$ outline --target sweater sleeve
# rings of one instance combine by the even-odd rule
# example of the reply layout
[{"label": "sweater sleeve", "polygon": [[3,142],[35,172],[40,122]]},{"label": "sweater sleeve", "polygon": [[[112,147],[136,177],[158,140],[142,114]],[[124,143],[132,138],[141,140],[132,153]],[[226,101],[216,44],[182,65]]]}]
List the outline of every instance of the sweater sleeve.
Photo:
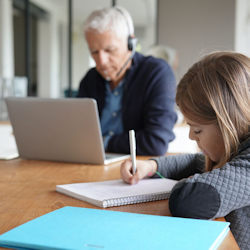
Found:
[{"label": "sweater sleeve", "polygon": [[[164,157],[163,157],[152,159],[156,161],[158,168],[157,166],[157,171],[162,175],[167,178],[178,180],[189,177],[190,176],[195,174],[196,173],[201,173],[204,171],[205,165],[205,158],[203,154],[185,154],[181,155],[176,155]],[[157,178],[157,175],[152,176]]]},{"label": "sweater sleeve", "polygon": [[250,180],[250,176],[249,159],[242,158],[236,158],[222,167],[202,174],[195,174],[193,177],[183,180],[175,186],[170,195],[169,206],[171,213],[175,216],[196,218],[209,219],[220,217],[223,217],[232,211],[246,206],[250,206],[250,190],[249,186]]}]

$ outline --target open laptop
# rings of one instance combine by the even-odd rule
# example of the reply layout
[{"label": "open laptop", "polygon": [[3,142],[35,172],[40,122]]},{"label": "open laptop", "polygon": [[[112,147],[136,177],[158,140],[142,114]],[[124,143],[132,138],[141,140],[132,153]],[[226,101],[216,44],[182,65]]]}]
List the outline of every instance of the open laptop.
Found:
[{"label": "open laptop", "polygon": [[57,99],[29,97],[24,98],[16,97],[9,97],[5,99],[7,106],[9,118],[12,125],[20,158],[31,159],[81,163],[90,164],[108,164],[115,161],[126,159],[130,155],[120,154],[105,154],[98,113],[97,105],[95,99],[85,98],[65,98]]}]

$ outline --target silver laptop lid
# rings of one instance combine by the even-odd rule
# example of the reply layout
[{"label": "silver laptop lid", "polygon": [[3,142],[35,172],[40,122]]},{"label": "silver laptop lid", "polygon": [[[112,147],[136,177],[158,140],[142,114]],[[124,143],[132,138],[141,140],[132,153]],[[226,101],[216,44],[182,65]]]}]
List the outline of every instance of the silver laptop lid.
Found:
[{"label": "silver laptop lid", "polygon": [[95,99],[83,98],[64,98],[58,99],[36,98],[30,97],[24,98],[8,97],[6,100],[10,121],[12,125],[20,157],[30,159],[58,161],[83,163],[100,164],[104,164],[105,155],[98,114],[97,105]]}]

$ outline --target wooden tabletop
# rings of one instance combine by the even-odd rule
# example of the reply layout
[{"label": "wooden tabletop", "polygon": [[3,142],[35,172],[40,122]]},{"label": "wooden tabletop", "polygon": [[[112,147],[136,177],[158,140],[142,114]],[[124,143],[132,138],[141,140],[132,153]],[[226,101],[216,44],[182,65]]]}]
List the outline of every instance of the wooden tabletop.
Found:
[{"label": "wooden tabletop", "polygon": [[[71,206],[91,208],[100,208],[85,202],[66,196],[55,191],[56,185],[61,184],[110,180],[120,178],[120,174],[119,170],[121,162],[114,163],[106,166],[100,165],[93,165],[51,162],[16,159],[8,161],[0,161],[0,234],[4,233],[11,229],[37,217],[45,214],[59,208],[66,206]],[[105,210],[110,210],[128,212],[148,214],[167,216],[171,216],[168,207],[168,199],[162,201],[158,201],[108,208]],[[237,244],[231,232],[230,231],[218,249],[239,249]]]}]

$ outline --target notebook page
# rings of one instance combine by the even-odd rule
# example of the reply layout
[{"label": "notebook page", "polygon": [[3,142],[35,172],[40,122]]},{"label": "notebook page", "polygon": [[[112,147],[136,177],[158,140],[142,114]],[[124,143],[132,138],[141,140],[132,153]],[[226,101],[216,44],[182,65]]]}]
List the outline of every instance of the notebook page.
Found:
[{"label": "notebook page", "polygon": [[81,196],[102,201],[105,200],[121,198],[126,197],[131,197],[139,195],[162,193],[170,192],[172,188],[177,182],[177,181],[166,179],[143,179],[138,184],[132,185],[123,182],[123,180],[116,180],[100,182],[80,183],[62,185],[58,185],[71,192],[76,193]]}]

